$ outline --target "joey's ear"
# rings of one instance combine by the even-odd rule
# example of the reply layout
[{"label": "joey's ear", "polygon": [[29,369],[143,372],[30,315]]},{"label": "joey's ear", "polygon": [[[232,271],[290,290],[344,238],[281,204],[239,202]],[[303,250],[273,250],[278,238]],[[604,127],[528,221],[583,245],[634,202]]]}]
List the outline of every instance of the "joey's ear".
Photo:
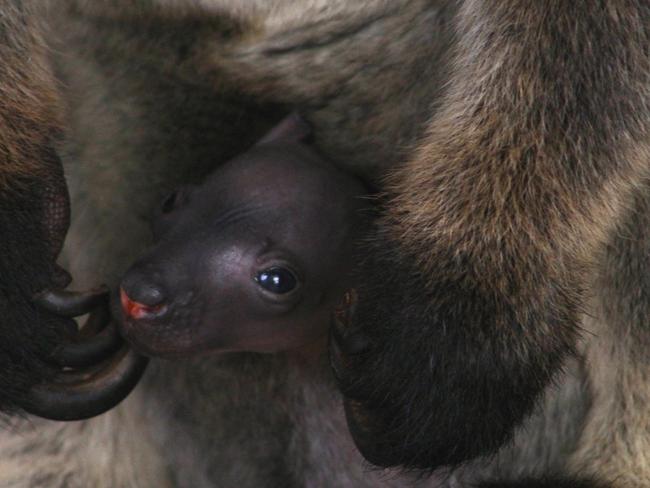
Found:
[{"label": "joey's ear", "polygon": [[280,142],[284,141],[289,142],[298,142],[303,140],[311,134],[311,128],[305,120],[296,112],[293,112],[283,119],[264,136],[258,141],[257,145],[265,144],[275,142]]}]

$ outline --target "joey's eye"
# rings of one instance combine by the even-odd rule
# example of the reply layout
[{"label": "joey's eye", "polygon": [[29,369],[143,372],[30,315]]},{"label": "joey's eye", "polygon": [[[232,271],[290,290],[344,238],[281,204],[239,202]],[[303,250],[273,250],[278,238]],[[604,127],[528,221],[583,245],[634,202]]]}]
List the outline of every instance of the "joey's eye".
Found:
[{"label": "joey's eye", "polygon": [[259,272],[255,278],[255,280],[261,287],[270,292],[276,294],[285,294],[294,290],[297,285],[297,280],[292,272],[284,268],[279,267],[275,267]]}]

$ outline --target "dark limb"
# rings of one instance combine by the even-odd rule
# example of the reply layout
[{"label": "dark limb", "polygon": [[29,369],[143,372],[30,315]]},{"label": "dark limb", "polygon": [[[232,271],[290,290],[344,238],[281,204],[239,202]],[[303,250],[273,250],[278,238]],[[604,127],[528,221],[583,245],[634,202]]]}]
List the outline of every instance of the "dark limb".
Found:
[{"label": "dark limb", "polygon": [[415,157],[391,176],[381,214],[362,251],[356,309],[340,314],[332,337],[331,360],[344,397],[348,424],[359,449],[368,460],[378,465],[430,469],[493,453],[509,439],[573,350],[578,337],[584,266],[613,227],[635,185],[642,184],[648,162],[633,141],[644,140],[649,128],[642,109],[650,103],[646,89],[650,70],[647,54],[650,10],[639,2],[629,1],[598,7],[577,2],[463,2],[457,17],[458,49],[446,94]]},{"label": "dark limb", "polygon": [[[45,156],[44,173],[32,178],[26,175],[12,183],[16,186],[0,194],[0,227],[3,237],[0,247],[0,325],[5,339],[0,347],[0,406],[5,410],[21,409],[46,418],[61,420],[79,419],[99,414],[115,405],[125,397],[136,384],[144,369],[144,359],[119,351],[123,343],[110,319],[107,289],[99,289],[84,294],[60,290],[69,282],[69,277],[55,262],[68,227],[69,211],[67,193],[58,159],[51,150]],[[73,318],[91,312],[90,317],[80,333]]]},{"label": "dark limb", "polygon": [[[76,324],[69,316],[85,313],[105,299],[92,294],[90,298],[67,297],[61,301],[62,293],[41,294],[38,301],[51,305],[46,308],[37,305],[32,298],[43,290],[64,288],[69,282],[69,275],[56,264],[69,224],[69,200],[61,164],[55,149],[59,137],[58,102],[54,81],[48,68],[42,40],[30,9],[37,4],[15,0],[0,0],[0,209],[0,403],[0,412],[10,412],[23,409],[50,418],[79,418],[99,413],[122,399],[134,383],[137,371],[141,371],[141,361],[128,356],[115,364],[109,359],[103,367],[77,370],[84,380],[63,380],[70,376],[69,369],[97,363],[109,357],[116,347],[116,337],[110,328],[88,338],[76,340]],[[90,386],[104,389],[89,393]]]}]

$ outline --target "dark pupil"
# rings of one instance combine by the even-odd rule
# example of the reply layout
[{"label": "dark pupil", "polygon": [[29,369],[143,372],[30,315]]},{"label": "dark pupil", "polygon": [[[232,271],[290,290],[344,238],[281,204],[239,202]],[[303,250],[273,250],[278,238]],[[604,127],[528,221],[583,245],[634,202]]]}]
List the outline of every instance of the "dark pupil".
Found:
[{"label": "dark pupil", "polygon": [[288,293],[294,289],[296,285],[296,279],[291,272],[283,268],[273,268],[261,272],[257,275],[256,280],[260,285],[263,288],[273,293],[280,294]]}]

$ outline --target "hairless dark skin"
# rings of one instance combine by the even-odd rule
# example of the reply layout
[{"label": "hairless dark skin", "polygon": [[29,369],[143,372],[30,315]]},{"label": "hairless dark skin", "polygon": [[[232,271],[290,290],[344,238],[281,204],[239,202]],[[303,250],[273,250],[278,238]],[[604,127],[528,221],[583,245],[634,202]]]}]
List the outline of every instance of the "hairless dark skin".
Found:
[{"label": "hairless dark skin", "polygon": [[366,200],[360,197],[367,192],[359,181],[337,169],[300,141],[308,134],[305,125],[294,115],[287,118],[249,151],[223,165],[200,186],[182,188],[166,198],[153,222],[155,245],[128,270],[122,281],[114,312],[119,317],[121,332],[136,350],[148,356],[179,357],[201,353],[237,351],[272,352],[296,350],[326,338],[332,313],[349,286],[353,244],[363,226]]},{"label": "hairless dark skin", "polygon": [[[51,368],[58,371],[52,380],[34,386],[22,406],[29,413],[55,420],[78,420],[98,415],[120,403],[137,384],[148,362],[145,356],[180,357],[201,353],[235,351],[273,352],[299,350],[327,337],[331,315],[344,296],[350,298],[353,245],[367,221],[367,200],[359,197],[367,192],[359,181],[335,168],[302,142],[310,131],[295,114],[285,119],[249,151],[220,167],[201,186],[181,189],[165,199],[154,221],[155,245],[126,273],[113,303],[113,318],[109,313],[109,292],[105,287],[80,293],[54,288],[34,296],[36,304],[63,318],[91,314],[80,331],[70,322],[67,341],[51,352]],[[125,345],[118,328],[133,348]]]}]

